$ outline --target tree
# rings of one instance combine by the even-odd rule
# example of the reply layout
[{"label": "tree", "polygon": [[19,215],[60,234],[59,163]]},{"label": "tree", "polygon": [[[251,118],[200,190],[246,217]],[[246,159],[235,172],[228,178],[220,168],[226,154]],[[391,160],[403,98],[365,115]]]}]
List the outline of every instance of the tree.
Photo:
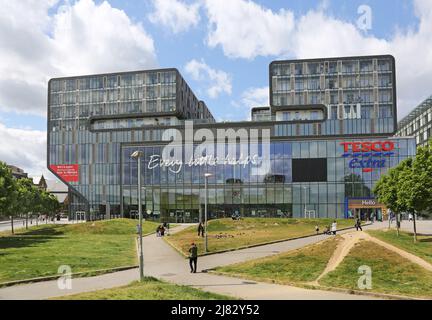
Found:
[{"label": "tree", "polygon": [[39,191],[33,184],[32,180],[27,178],[23,178],[18,180],[16,184],[17,184],[18,198],[19,208],[16,209],[26,215],[26,229],[28,229],[28,216],[29,212],[33,212],[38,204],[38,195]]},{"label": "tree", "polygon": [[45,191],[41,192],[41,204],[42,204],[41,208],[41,213],[43,213],[50,217],[53,217],[58,214],[59,210],[60,212],[61,205],[56,196],[53,195]]},{"label": "tree", "polygon": [[399,236],[399,229],[400,213],[406,211],[406,204],[398,198],[399,182],[403,164],[401,163],[397,166],[388,170],[386,174],[382,175],[375,185],[373,192],[376,196],[379,201],[384,204],[390,209],[397,215],[397,232]]},{"label": "tree", "polygon": [[10,169],[4,162],[0,162],[0,215],[10,216],[11,220],[11,229],[14,234],[14,223],[13,218],[16,213],[15,209],[17,205],[17,192],[16,183],[13,177]]},{"label": "tree", "polygon": [[397,166],[389,170],[384,176],[383,174],[375,186],[374,192],[379,200],[395,212],[408,212],[413,214],[414,241],[417,241],[416,220],[416,216],[430,216],[432,209],[432,141],[431,139],[425,147],[418,147],[415,158],[410,158],[403,161]]},{"label": "tree", "polygon": [[430,215],[430,210],[432,207],[432,144],[430,143],[424,147],[419,147],[417,150],[417,154],[411,165],[403,168],[403,173],[401,177],[399,188],[399,197],[403,198],[407,207],[407,211],[413,214],[414,243],[417,241],[416,222],[416,216],[425,216]]}]

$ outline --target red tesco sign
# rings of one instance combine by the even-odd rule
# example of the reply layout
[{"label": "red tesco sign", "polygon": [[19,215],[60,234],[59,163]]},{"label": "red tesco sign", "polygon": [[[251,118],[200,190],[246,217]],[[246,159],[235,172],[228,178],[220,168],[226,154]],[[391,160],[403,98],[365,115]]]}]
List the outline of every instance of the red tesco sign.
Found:
[{"label": "red tesco sign", "polygon": [[395,144],[391,141],[377,141],[373,142],[341,142],[340,145],[342,145],[344,149],[343,157],[352,159],[349,162],[349,167],[352,169],[361,168],[363,172],[370,172],[376,168],[384,168],[386,164],[386,158],[394,155]]},{"label": "red tesco sign", "polygon": [[62,179],[66,182],[78,182],[79,180],[79,165],[77,164],[73,164],[71,165],[51,165],[50,168]]},{"label": "red tesco sign", "polygon": [[391,141],[378,141],[376,142],[343,142],[340,144],[344,146],[344,152],[378,152],[386,152],[391,151],[395,149],[395,144]]}]

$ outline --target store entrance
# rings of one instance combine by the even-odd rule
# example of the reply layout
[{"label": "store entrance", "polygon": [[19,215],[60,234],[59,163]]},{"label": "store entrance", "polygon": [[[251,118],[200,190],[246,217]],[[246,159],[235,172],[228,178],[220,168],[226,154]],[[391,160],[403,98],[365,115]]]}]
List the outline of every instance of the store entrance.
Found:
[{"label": "store entrance", "polygon": [[359,218],[363,221],[383,221],[388,219],[388,214],[387,209],[385,205],[380,203],[374,199],[366,198],[368,199],[347,199],[348,204],[347,208],[346,217],[355,219]]}]

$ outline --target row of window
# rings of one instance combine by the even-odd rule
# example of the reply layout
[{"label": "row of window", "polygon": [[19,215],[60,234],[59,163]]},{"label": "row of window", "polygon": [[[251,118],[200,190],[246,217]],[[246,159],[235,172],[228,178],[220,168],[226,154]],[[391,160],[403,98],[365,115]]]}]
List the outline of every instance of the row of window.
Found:
[{"label": "row of window", "polygon": [[58,106],[50,108],[50,119],[53,120],[82,118],[87,118],[91,116],[99,116],[124,114],[139,113],[176,112],[176,99],[165,99],[163,100],[131,101],[132,102],[85,104],[77,106]]},{"label": "row of window", "polygon": [[345,76],[340,78],[339,82],[337,77],[330,77],[325,78],[325,87],[320,86],[320,77],[304,79],[277,78],[273,80],[274,85],[273,90],[277,92],[283,91],[300,90],[314,90],[337,89],[360,89],[376,87],[387,87],[392,86],[391,76],[388,74],[383,75],[379,75],[375,82],[373,76],[365,76],[363,75],[359,77],[355,76]]},{"label": "row of window", "polygon": [[75,92],[57,93],[50,93],[50,105],[53,106],[67,104],[65,105],[76,104],[100,103],[107,102],[114,102],[128,100],[137,100],[163,98],[176,98],[176,84],[168,85],[145,87],[145,89],[138,87],[124,88],[118,89],[96,90]]},{"label": "row of window", "polygon": [[50,91],[53,92],[71,91],[80,90],[91,90],[107,88],[111,88],[135,86],[150,85],[161,83],[164,84],[176,83],[176,72],[169,72],[150,72],[131,74],[112,75],[104,76],[98,76],[70,79],[52,80],[50,86]]},{"label": "row of window", "polygon": [[311,62],[286,63],[280,62],[272,65],[271,73],[273,76],[284,75],[325,74],[331,74],[340,72],[343,73],[360,73],[377,71],[380,72],[386,72],[391,71],[391,66],[392,64],[389,59],[380,59],[375,61],[371,59],[365,60],[349,60],[333,61]]},{"label": "row of window", "polygon": [[273,100],[272,102],[274,106],[287,106],[294,105],[317,104],[335,104],[342,103],[346,104],[355,103],[372,103],[376,102],[381,103],[393,103],[393,94],[391,90],[379,90],[376,96],[374,94],[372,90],[362,91],[345,91],[343,92],[333,92],[329,94],[322,92],[321,93],[315,92],[305,92],[295,93],[287,92],[283,93],[277,92],[272,95]]}]

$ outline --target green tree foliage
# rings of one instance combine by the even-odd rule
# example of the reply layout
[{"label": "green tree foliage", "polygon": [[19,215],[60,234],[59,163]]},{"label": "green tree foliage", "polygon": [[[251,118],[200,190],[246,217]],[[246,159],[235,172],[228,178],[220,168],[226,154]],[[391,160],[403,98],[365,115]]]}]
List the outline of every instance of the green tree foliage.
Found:
[{"label": "green tree foliage", "polygon": [[16,203],[17,197],[17,190],[15,181],[13,178],[11,171],[8,166],[4,163],[0,161],[0,215],[5,216],[12,215],[12,210]]},{"label": "green tree foliage", "polygon": [[0,162],[0,216],[9,217],[11,218],[12,233],[14,232],[13,223],[14,217],[21,215],[27,216],[29,213],[36,214],[45,214],[48,216],[53,216],[57,214],[62,207],[55,196],[34,186],[31,179],[21,179],[15,180],[12,175],[11,171],[5,163]]},{"label": "green tree foliage", "polygon": [[391,169],[379,179],[374,188],[374,192],[380,202],[384,203],[388,207],[396,213],[404,212],[413,213],[414,233],[414,241],[416,241],[416,216],[430,216],[432,211],[432,140],[424,147],[418,147],[416,157],[404,160],[397,166]]}]

